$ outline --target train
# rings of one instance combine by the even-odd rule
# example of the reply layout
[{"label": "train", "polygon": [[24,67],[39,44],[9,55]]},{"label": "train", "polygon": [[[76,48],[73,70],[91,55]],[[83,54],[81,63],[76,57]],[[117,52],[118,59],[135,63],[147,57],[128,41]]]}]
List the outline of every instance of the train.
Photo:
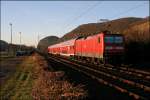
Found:
[{"label": "train", "polygon": [[124,52],[125,51],[124,44],[124,36],[121,34],[117,34],[113,33],[113,34],[108,31],[102,31],[104,32],[100,32],[94,35],[84,37],[80,37],[72,39],[62,42],[48,46],[48,54],[58,55],[68,57],[74,59],[81,60],[85,60],[90,62],[101,63],[118,63],[123,62]]}]

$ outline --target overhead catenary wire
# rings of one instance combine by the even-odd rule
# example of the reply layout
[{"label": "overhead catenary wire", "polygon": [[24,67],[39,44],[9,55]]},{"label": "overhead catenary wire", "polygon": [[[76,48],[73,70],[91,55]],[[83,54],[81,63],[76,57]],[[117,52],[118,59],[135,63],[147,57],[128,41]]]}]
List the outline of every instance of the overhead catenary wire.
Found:
[{"label": "overhead catenary wire", "polygon": [[[73,20],[68,23],[69,24],[64,25],[63,29],[67,28],[68,27],[73,24],[73,22],[77,20],[87,13],[88,13],[93,9],[102,3],[102,0],[100,3],[100,1],[96,3],[88,8],[83,12],[74,18],[73,19]],[[149,4],[147,3],[142,3],[144,4],[140,4],[135,6],[128,9],[113,16],[110,18],[114,18],[129,12],[141,7],[146,4]]]},{"label": "overhead catenary wire", "polygon": [[125,14],[136,9],[141,7],[146,4],[148,3],[142,3],[144,4],[140,4],[130,8],[124,11],[117,14],[113,16],[112,17],[112,18],[117,17],[121,15]]},{"label": "overhead catenary wire", "polygon": [[89,7],[83,12],[78,15],[79,16],[74,17],[72,21],[71,21],[63,27],[63,29],[69,27],[71,24],[72,26],[72,23],[80,18],[84,15],[86,14],[96,7],[102,3],[102,1],[99,1],[93,5]]}]

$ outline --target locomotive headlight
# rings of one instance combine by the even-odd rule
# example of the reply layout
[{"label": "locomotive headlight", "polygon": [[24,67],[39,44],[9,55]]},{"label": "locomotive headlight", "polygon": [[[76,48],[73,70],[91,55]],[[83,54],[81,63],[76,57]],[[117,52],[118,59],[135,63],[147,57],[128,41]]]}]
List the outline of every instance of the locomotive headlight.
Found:
[{"label": "locomotive headlight", "polygon": [[121,46],[119,46],[114,49],[119,49],[120,50],[125,49]]},{"label": "locomotive headlight", "polygon": [[105,48],[106,50],[110,50],[114,48],[111,46],[106,46]]}]

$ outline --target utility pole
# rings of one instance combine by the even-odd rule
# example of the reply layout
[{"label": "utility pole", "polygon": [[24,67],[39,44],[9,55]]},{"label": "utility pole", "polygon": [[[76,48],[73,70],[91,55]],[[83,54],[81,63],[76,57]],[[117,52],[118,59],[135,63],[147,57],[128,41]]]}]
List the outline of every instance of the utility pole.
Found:
[{"label": "utility pole", "polygon": [[8,49],[8,55],[12,55],[13,51],[12,40],[12,23],[9,23],[10,27],[10,35],[11,35],[9,48]]},{"label": "utility pole", "polygon": [[12,23],[8,24],[10,25],[10,29],[11,37],[11,45],[12,43]]},{"label": "utility pole", "polygon": [[19,32],[20,36],[20,52],[21,50],[21,32]]}]

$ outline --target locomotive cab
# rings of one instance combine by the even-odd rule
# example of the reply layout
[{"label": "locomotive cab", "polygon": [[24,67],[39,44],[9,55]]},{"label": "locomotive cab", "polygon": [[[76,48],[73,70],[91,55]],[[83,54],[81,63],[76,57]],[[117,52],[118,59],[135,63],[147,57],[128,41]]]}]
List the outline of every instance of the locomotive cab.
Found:
[{"label": "locomotive cab", "polygon": [[124,39],[123,35],[119,34],[105,34],[104,37],[104,57],[105,63],[109,63],[118,64],[123,62],[124,48]]}]

